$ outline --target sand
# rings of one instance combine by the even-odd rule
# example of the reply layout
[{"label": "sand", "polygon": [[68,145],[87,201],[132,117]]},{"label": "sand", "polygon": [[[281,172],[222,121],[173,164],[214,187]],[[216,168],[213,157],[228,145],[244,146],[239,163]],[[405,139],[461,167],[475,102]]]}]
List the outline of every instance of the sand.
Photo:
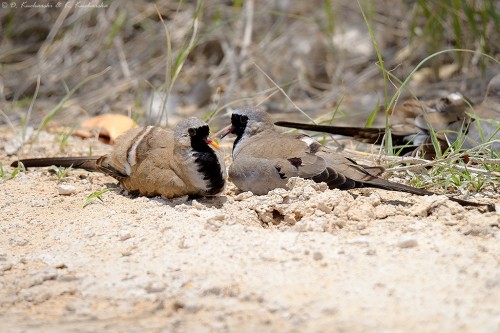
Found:
[{"label": "sand", "polygon": [[[290,179],[289,189],[277,189],[264,196],[256,196],[248,192],[240,193],[231,183],[219,197],[192,200],[132,197],[120,190],[113,178],[72,169],[61,181],[46,168],[30,170],[0,184],[0,332],[7,332],[315,332],[500,332],[500,214],[460,206],[443,195],[424,197],[373,189],[343,191],[326,189],[326,185],[300,179]],[[36,144],[22,156],[57,155],[54,136],[43,132]],[[90,145],[70,137],[65,154],[87,154]],[[114,188],[84,207],[85,197],[106,187]],[[467,199],[500,203],[498,196],[477,194]],[[5,167],[16,158],[0,150],[0,161]],[[93,143],[93,153],[108,152],[111,147]],[[13,133],[3,133],[1,142],[9,142]]]}]

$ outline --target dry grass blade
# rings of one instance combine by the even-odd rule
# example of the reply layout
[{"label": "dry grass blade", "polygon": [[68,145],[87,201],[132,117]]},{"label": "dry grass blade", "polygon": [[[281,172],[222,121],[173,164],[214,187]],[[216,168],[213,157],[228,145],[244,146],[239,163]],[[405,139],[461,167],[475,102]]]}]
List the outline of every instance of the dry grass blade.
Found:
[{"label": "dry grass blade", "polygon": [[104,70],[96,74],[91,75],[86,78],[70,90],[68,90],[66,95],[49,113],[42,121],[39,126],[35,135],[33,141],[35,141],[40,133],[55,116],[61,111],[65,104],[69,99],[77,90],[88,82],[103,75],[111,69],[110,66]]},{"label": "dry grass blade", "polygon": [[27,112],[24,120],[24,124],[22,134],[22,138],[23,142],[25,141],[26,133],[26,129],[32,114],[33,107],[37,98],[40,86],[41,77],[39,74],[37,77],[37,81],[35,90],[34,95],[31,102]]},{"label": "dry grass blade", "polygon": [[500,165],[500,159],[498,158],[488,158],[474,157],[470,156],[469,159],[472,162],[478,164],[487,164]]},{"label": "dry grass blade", "polygon": [[257,64],[255,62],[254,65],[261,73],[265,75],[268,80],[272,82],[272,83],[287,99],[292,105],[313,123],[316,124],[316,122],[293,101],[283,89]]}]

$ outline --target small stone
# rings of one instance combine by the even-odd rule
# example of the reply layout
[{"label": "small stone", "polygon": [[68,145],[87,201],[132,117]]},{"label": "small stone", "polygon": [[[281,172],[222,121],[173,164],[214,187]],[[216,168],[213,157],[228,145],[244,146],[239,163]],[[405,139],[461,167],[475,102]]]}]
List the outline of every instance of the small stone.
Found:
[{"label": "small stone", "polygon": [[127,257],[133,255],[133,254],[137,249],[137,245],[133,244],[131,244],[121,252],[121,253],[123,257]]},{"label": "small stone", "polygon": [[234,199],[236,201],[242,201],[249,198],[253,196],[253,193],[249,191],[245,192],[243,192],[235,196]]},{"label": "small stone", "polygon": [[322,313],[328,315],[332,315],[336,314],[339,310],[339,308],[335,306],[327,306],[321,310]]},{"label": "small stone", "polygon": [[313,255],[313,259],[317,261],[321,260],[322,258],[323,260],[323,254],[320,252],[314,252]]},{"label": "small stone", "polygon": [[459,224],[459,221],[455,219],[452,219],[448,217],[442,217],[447,220],[444,221],[444,225],[449,226],[454,226]]},{"label": "small stone", "polygon": [[403,239],[405,240],[401,240],[398,244],[398,247],[403,248],[410,248],[418,246],[418,243],[416,239]]},{"label": "small stone", "polygon": [[125,249],[124,252],[123,250],[121,254],[123,257],[127,257],[132,255],[133,254],[132,250],[134,249],[129,248]]},{"label": "small stone", "polygon": [[323,212],[327,214],[331,212],[332,212],[333,208],[333,203],[329,202],[319,202],[318,205],[318,209]]},{"label": "small stone", "polygon": [[186,238],[184,237],[183,237],[179,240],[178,245],[177,243],[179,249],[185,249],[189,248],[189,246],[186,242]]},{"label": "small stone", "polygon": [[358,226],[356,226],[358,230],[362,230],[366,229],[368,225],[366,224],[368,223],[362,222],[361,222],[356,225]]},{"label": "small stone", "polygon": [[64,307],[65,310],[69,312],[75,312],[76,310],[75,306],[73,305],[75,304],[66,304]]},{"label": "small stone", "polygon": [[80,279],[76,276],[72,274],[62,274],[64,275],[59,275],[57,278],[58,281],[65,282],[70,282],[79,280]]},{"label": "small stone", "polygon": [[12,269],[13,265],[12,263],[4,263],[0,265],[0,271],[8,271]]},{"label": "small stone", "polygon": [[120,241],[124,241],[131,238],[132,237],[131,233],[125,230],[120,230],[119,233],[119,239]]},{"label": "small stone", "polygon": [[487,253],[485,252],[488,252],[488,248],[482,245],[479,245],[478,248],[479,251]]},{"label": "small stone", "polygon": [[292,226],[296,224],[297,223],[296,214],[292,213],[288,213],[284,216],[284,220],[283,221],[288,225]]},{"label": "small stone", "polygon": [[224,220],[226,216],[223,214],[219,214],[217,215],[216,215],[210,218],[209,220],[218,221],[224,221]]},{"label": "small stone", "polygon": [[366,251],[366,255],[372,256],[376,255],[376,250],[374,249],[369,249]]},{"label": "small stone", "polygon": [[70,195],[76,193],[76,187],[72,185],[66,184],[59,184],[57,188],[59,196],[60,195]]}]

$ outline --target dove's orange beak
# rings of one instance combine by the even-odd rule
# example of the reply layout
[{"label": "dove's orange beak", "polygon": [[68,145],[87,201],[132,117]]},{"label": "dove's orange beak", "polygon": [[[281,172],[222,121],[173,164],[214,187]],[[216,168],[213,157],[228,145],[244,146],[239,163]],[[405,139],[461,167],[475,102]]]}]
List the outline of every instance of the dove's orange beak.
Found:
[{"label": "dove's orange beak", "polygon": [[212,139],[208,137],[207,136],[204,140],[207,144],[213,147],[218,150],[220,150],[220,146],[217,143],[217,142]]}]

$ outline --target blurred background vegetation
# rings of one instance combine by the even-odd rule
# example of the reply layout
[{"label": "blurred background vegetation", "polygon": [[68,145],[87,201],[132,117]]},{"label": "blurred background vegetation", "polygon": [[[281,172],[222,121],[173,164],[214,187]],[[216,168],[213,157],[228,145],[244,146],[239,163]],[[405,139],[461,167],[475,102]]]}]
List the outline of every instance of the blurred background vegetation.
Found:
[{"label": "blurred background vegetation", "polygon": [[[451,91],[460,91],[473,102],[481,101],[488,80],[499,71],[500,47],[500,21],[499,2],[494,0],[392,1],[311,0],[305,1],[280,0],[272,1],[241,0],[169,1],[79,1],[46,1],[0,2],[0,126],[14,126],[28,123],[36,127],[49,116],[52,122],[72,126],[84,117],[111,112],[129,114],[141,124],[160,122],[169,125],[188,115],[204,117],[215,115],[212,120],[215,127],[227,122],[222,111],[229,106],[260,104],[274,112],[295,112],[293,105],[283,92],[297,105],[314,116],[334,113],[340,123],[364,122],[371,111],[385,103],[384,90],[392,96],[400,85],[395,78],[385,84],[379,64],[379,55],[383,60],[385,69],[402,81],[428,56],[445,49],[462,49],[468,51],[451,51],[434,56],[416,71],[410,83],[412,94],[425,98],[437,97]],[[406,88],[402,95],[410,95]]]}]

